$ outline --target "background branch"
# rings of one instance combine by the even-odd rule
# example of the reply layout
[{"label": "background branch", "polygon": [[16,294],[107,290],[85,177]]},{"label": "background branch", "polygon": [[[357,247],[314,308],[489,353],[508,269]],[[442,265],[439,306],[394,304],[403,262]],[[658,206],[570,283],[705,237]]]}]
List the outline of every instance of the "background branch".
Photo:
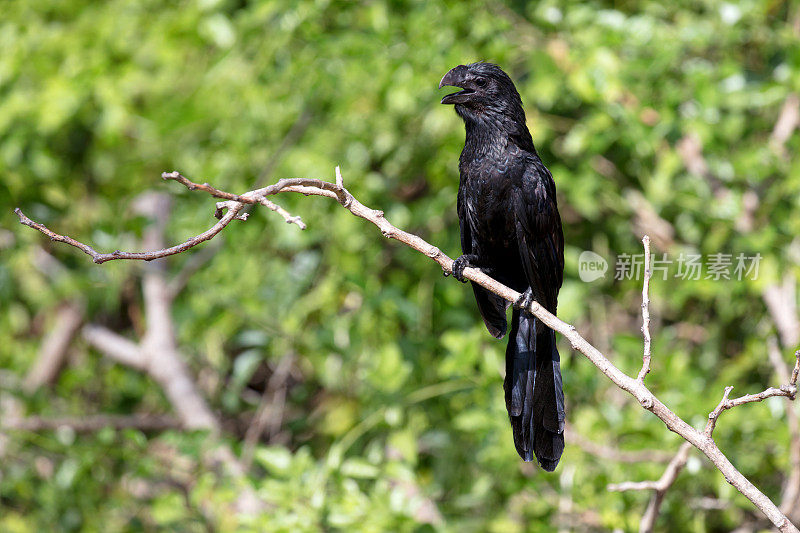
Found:
[{"label": "background branch", "polygon": [[639,533],[649,533],[653,531],[658,514],[665,495],[685,466],[692,446],[689,442],[684,442],[678,452],[670,462],[661,477],[657,481],[635,482],[627,482],[609,485],[607,490],[614,491],[647,490],[654,491],[647,508],[640,523]]},{"label": "background branch", "polygon": [[35,432],[56,430],[63,427],[67,427],[78,433],[92,432],[107,428],[118,430],[129,428],[133,428],[145,431],[162,431],[168,429],[179,429],[183,427],[179,419],[171,415],[137,414],[135,415],[91,415],[52,417],[32,416],[5,420],[1,423],[4,429],[29,431]]},{"label": "background branch", "polygon": [[29,393],[46,384],[53,383],[65,362],[69,347],[74,337],[78,332],[83,321],[84,312],[83,305],[80,301],[73,301],[65,304],[58,311],[55,318],[55,323],[43,342],[33,366],[26,376],[23,387]]}]

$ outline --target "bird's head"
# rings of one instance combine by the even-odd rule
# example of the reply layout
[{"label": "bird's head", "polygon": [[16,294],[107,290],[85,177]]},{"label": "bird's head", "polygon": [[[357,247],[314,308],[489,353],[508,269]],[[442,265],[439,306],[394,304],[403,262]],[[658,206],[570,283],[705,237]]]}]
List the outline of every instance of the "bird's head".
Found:
[{"label": "bird's head", "polygon": [[525,119],[520,96],[509,76],[499,66],[489,63],[480,62],[455,67],[445,74],[438,87],[455,86],[464,90],[447,95],[441,100],[441,104],[454,104],[459,115],[466,119],[472,117],[477,118],[483,115],[504,115],[515,120],[520,120],[524,125]]}]

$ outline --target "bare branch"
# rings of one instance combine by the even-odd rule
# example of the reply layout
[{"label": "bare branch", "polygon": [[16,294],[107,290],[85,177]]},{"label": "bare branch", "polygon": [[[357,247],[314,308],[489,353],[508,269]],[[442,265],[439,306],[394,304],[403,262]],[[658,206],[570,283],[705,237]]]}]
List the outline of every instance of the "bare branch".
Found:
[{"label": "bare branch", "polygon": [[[782,500],[780,506],[780,510],[795,520],[800,519],[800,418],[794,404],[788,403],[787,408],[787,420],[790,438],[789,451],[791,468],[782,492]],[[791,382],[792,378],[787,365],[784,361],[779,349],[777,341],[774,337],[770,337],[767,343],[769,358],[780,381]]]},{"label": "bare branch", "polygon": [[[681,436],[704,453],[723,474],[726,480],[763,512],[776,528],[783,532],[800,533],[772,501],[757,488],[738,470],[705,433],[694,428],[678,416],[659,400],[641,381],[626,374],[616,367],[611,361],[577,332],[575,327],[562,321],[534,301],[529,305],[527,310],[550,328],[562,334],[570,343],[573,348],[584,355],[618,387],[635,397],[642,407],[650,411],[665,423],[668,428]],[[418,236],[399,229],[388,222],[382,211],[370,209],[359,202],[341,185],[316,179],[301,178],[283,179],[270,186],[237,195],[221,191],[207,184],[198,185],[175,172],[163,174],[164,179],[172,179],[180,182],[191,189],[200,189],[214,196],[228,201],[221,205],[229,210],[220,222],[233,219],[244,204],[260,204],[263,197],[283,192],[293,192],[309,195],[323,196],[334,199],[353,214],[376,225],[384,236],[401,242],[436,261],[446,273],[452,273],[453,260],[441,251]],[[520,293],[500,283],[476,268],[465,268],[464,277],[510,302],[515,302],[521,297]],[[790,388],[770,389],[759,394],[728,401],[733,402],[730,407],[776,395],[794,397],[796,385],[792,384]],[[179,252],[160,250],[158,257]],[[116,255],[102,260],[127,258]],[[128,258],[139,259],[145,258],[131,254]],[[44,228],[43,234],[53,234]]]},{"label": "bare branch", "polygon": [[672,457],[664,473],[660,479],[656,481],[633,482],[629,481],[615,484],[608,484],[607,490],[614,492],[634,491],[651,490],[665,490],[670,487],[688,458],[688,452],[691,448],[691,444],[685,441],[681,446],[678,453]]},{"label": "bare branch", "polygon": [[800,123],[800,97],[795,93],[789,93],[780,112],[770,138],[770,143],[776,151],[785,156],[786,155],[785,144]]},{"label": "bare branch", "polygon": [[64,364],[67,355],[67,351],[74,337],[77,333],[83,321],[83,306],[80,302],[74,301],[65,305],[58,311],[54,325],[42,343],[38,356],[33,366],[26,376],[23,387],[27,392],[31,392],[46,384],[54,382]]},{"label": "bare branch", "polygon": [[[143,298],[146,323],[146,331],[139,344],[140,350],[146,361],[146,371],[162,388],[166,396],[186,427],[192,429],[209,429],[216,434],[220,429],[220,423],[198,390],[178,346],[172,314],[172,303],[166,279],[166,266],[162,261],[146,264],[142,281]],[[154,221],[145,231],[143,237],[143,246],[152,249],[164,246],[164,236],[169,217],[170,201],[168,196],[160,194],[153,197],[149,214],[154,217]],[[233,206],[228,212],[238,212],[241,206]]]},{"label": "bare branch", "polygon": [[622,450],[615,446],[608,446],[588,438],[574,430],[572,426],[568,424],[565,430],[565,435],[568,442],[577,446],[590,455],[615,462],[632,464],[644,462],[669,463],[674,456],[670,453],[659,450]]},{"label": "bare branch", "polygon": [[734,386],[727,386],[724,390],[723,397],[717,406],[708,416],[708,421],[705,429],[705,433],[707,437],[711,438],[716,425],[716,421],[723,410],[730,407],[726,407],[729,403],[729,396]]},{"label": "bare branch", "polygon": [[101,264],[108,261],[124,259],[131,260],[142,260],[149,261],[183,252],[201,243],[211,239],[226,227],[239,213],[242,207],[230,209],[216,224],[206,231],[180,244],[169,248],[147,252],[124,252],[117,250],[111,253],[99,253],[90,246],[64,235],[57,234],[43,225],[31,220],[17,207],[14,211],[22,224],[37,230],[46,235],[53,241],[62,242],[81,250],[92,258],[94,263]]},{"label": "bare branch", "polygon": [[261,199],[260,203],[264,206],[282,216],[286,222],[286,223],[290,224],[295,223],[301,230],[305,230],[307,226],[306,225],[299,216],[293,216],[285,209],[269,200],[265,199]]},{"label": "bare branch", "polygon": [[146,366],[146,360],[140,352],[139,347],[133,342],[102,326],[91,324],[87,324],[82,331],[83,337],[87,342],[108,357],[126,366],[140,370],[145,370]]},{"label": "bare branch", "polygon": [[278,364],[273,373],[269,378],[261,399],[257,412],[246,433],[240,461],[244,470],[249,470],[256,444],[267,426],[271,426],[270,430],[273,435],[279,428],[283,414],[283,408],[287,391],[285,385],[286,380],[290,373],[294,358],[290,355],[286,355]]},{"label": "bare branch", "polygon": [[167,415],[135,414],[137,415],[91,415],[52,417],[33,416],[20,418],[13,418],[3,421],[2,425],[4,429],[36,432],[56,430],[63,427],[67,427],[77,432],[92,432],[107,428],[118,430],[129,428],[139,429],[145,431],[160,431],[168,429],[182,428],[180,420],[173,416]]},{"label": "bare branch", "polygon": [[[221,246],[210,245],[201,249],[200,251],[190,256],[186,261],[182,268],[168,283],[168,293],[170,299],[174,299],[183,291],[191,277],[216,255],[221,248]],[[214,243],[220,244],[219,240]]]},{"label": "bare branch", "polygon": [[675,481],[685,466],[692,446],[689,442],[684,442],[675,456],[670,462],[659,480],[655,481],[637,482],[628,482],[617,484],[609,485],[607,490],[614,491],[647,490],[653,490],[655,491],[651,499],[640,523],[640,533],[649,533],[653,531],[665,494]]},{"label": "bare branch", "polygon": [[796,282],[794,276],[786,275],[781,283],[769,285],[763,292],[763,299],[777,329],[783,346],[789,349],[796,348],[800,340],[800,319],[798,315],[796,296]]},{"label": "bare branch", "polygon": [[643,362],[642,367],[636,380],[643,383],[645,376],[650,372],[651,352],[650,317],[649,308],[649,287],[652,271],[650,248],[650,239],[646,234],[642,240],[644,248],[644,277],[642,293],[642,318],[643,322],[641,330],[643,335],[644,342],[643,353]]},{"label": "bare branch", "polygon": [[794,400],[797,393],[797,384],[798,370],[800,370],[800,349],[796,353],[796,362],[789,383],[783,385],[779,388],[768,388],[756,394],[749,394],[733,399],[728,398],[734,386],[727,386],[724,391],[723,397],[715,409],[708,415],[708,422],[704,431],[705,435],[711,439],[718,418],[722,412],[731,408],[748,403],[759,402],[771,397],[782,396]]}]

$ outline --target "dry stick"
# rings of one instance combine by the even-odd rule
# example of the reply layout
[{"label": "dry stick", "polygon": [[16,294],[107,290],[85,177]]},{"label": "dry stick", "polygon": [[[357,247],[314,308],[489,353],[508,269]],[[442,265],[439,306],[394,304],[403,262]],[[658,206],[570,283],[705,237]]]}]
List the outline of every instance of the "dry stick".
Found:
[{"label": "dry stick", "polygon": [[645,490],[654,490],[654,493],[642,518],[639,529],[640,533],[649,533],[653,531],[665,494],[675,481],[682,470],[685,466],[688,459],[691,446],[690,442],[684,442],[675,456],[670,462],[661,477],[658,481],[636,482],[628,482],[617,484],[609,485],[607,490],[614,491]]},{"label": "dry stick", "polygon": [[797,378],[798,366],[800,363],[800,350],[796,354],[798,358],[789,383],[782,386],[778,389],[771,387],[757,394],[749,394],[730,400],[729,396],[734,386],[727,386],[724,391],[723,398],[717,406],[709,415],[707,424],[704,432],[710,439],[715,428],[718,417],[724,411],[743,404],[762,401],[770,397],[781,396],[792,399],[796,396],[797,390]]},{"label": "dry stick", "polygon": [[643,364],[637,378],[638,382],[643,383],[645,376],[650,372],[651,352],[650,317],[649,308],[649,286],[652,273],[651,267],[650,240],[649,236],[645,235],[642,240],[644,248],[644,278],[642,292],[642,319],[643,321],[641,330],[643,335]]},{"label": "dry stick", "polygon": [[[566,337],[573,348],[583,354],[618,387],[635,397],[642,407],[657,416],[666,426],[703,452],[723,474],[726,480],[751,501],[780,531],[800,533],[772,501],[741,473],[735,467],[705,432],[695,429],[668,408],[641,382],[623,372],[577,332],[575,327],[562,321],[534,301],[527,310],[549,327]],[[218,203],[216,215],[230,222],[246,204],[260,204],[263,197],[283,192],[295,192],[307,195],[323,196],[334,199],[353,214],[375,224],[384,236],[401,242],[436,261],[446,273],[451,273],[453,260],[420,237],[398,229],[386,220],[382,211],[370,209],[359,202],[342,185],[317,179],[301,178],[282,179],[273,185],[238,195],[218,190],[207,184],[196,184],[176,172],[162,174],[163,178],[181,182],[192,190],[199,189],[228,202]],[[70,239],[61,241],[77,247],[92,256],[96,262],[118,259],[150,259],[178,253],[181,246],[187,249],[200,243],[192,239],[179,246],[147,253],[129,254],[99,254],[86,245]],[[481,271],[472,267],[464,269],[464,277],[487,289],[508,301],[515,302],[521,297],[520,293],[500,283]],[[787,387],[770,394],[795,398],[798,365],[796,365],[792,381]],[[31,221],[16,209],[21,222],[51,237],[55,234],[40,224]],[[738,404],[765,399],[763,394],[749,396],[747,401],[740,399]],[[208,235],[215,227],[202,234],[208,240],[221,231],[224,225],[212,235]],[[800,351],[796,362],[800,366]]]},{"label": "dry stick", "polygon": [[51,240],[65,243],[75,247],[92,257],[94,263],[99,264],[116,259],[143,260],[149,261],[183,252],[203,242],[211,239],[221,231],[236,217],[243,206],[232,209],[213,226],[208,230],[194,237],[179,245],[153,252],[124,252],[117,250],[111,253],[99,253],[90,246],[79,242],[66,235],[61,235],[51,231],[43,225],[33,221],[23,214],[19,207],[14,210],[22,224],[35,229],[48,236]]}]

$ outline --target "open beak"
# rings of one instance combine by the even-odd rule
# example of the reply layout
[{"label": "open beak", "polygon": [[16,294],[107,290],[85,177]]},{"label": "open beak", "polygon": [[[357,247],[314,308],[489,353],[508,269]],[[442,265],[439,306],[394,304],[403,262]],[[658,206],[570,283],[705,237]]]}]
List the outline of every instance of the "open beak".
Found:
[{"label": "open beak", "polygon": [[[446,86],[463,87],[465,66],[459,65],[446,73],[440,82],[439,87],[440,89]],[[447,95],[441,99],[441,104],[456,104],[468,101],[469,97],[475,91],[471,89],[464,89],[461,91]]]}]

